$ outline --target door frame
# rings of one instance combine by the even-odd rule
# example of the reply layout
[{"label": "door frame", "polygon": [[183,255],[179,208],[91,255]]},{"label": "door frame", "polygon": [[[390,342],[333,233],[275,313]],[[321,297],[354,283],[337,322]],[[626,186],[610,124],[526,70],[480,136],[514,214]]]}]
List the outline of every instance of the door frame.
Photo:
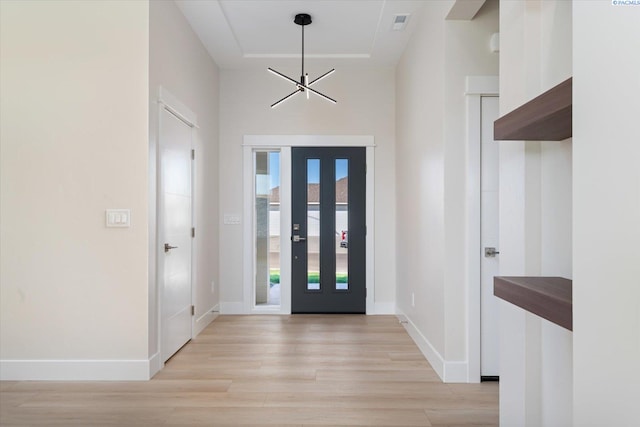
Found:
[{"label": "door frame", "polygon": [[[167,110],[191,129],[190,136],[190,149],[194,150],[194,132],[198,128],[196,115],[163,87],[159,87],[157,124],[156,133],[157,137],[155,155],[155,180],[156,186],[154,194],[156,199],[155,212],[156,223],[155,230],[156,237],[153,250],[155,258],[155,276],[157,285],[156,306],[157,338],[157,352],[154,357],[157,370],[163,369],[164,365],[162,352],[163,330],[162,314],[164,290],[164,275],[162,259],[164,255],[163,243],[164,245],[163,218],[160,212],[160,206],[162,202],[161,185],[161,155],[160,144],[162,124],[162,116],[163,110]],[[195,228],[195,177],[196,171],[195,163],[192,156],[191,163],[191,225]],[[190,283],[191,293],[191,304],[195,306],[193,287],[196,267],[195,244],[191,238],[191,279]],[[191,316],[191,340],[194,334],[194,317]]]},{"label": "door frame", "polygon": [[481,97],[486,96],[499,96],[499,78],[495,76],[466,76],[467,139],[467,180],[466,184],[467,194],[466,226],[467,236],[465,260],[467,267],[466,287],[467,293],[467,364],[466,381],[470,383],[480,383],[481,333],[480,325],[481,315],[481,291],[480,287],[481,261],[481,145]]},{"label": "door frame", "polygon": [[288,233],[291,228],[291,147],[365,147],[367,167],[366,182],[366,222],[367,226],[366,247],[366,314],[375,314],[375,273],[374,269],[375,241],[374,219],[375,169],[375,148],[374,137],[369,135],[245,135],[243,142],[243,238],[244,245],[243,254],[243,305],[245,314],[291,314],[291,242],[288,235],[282,235],[281,246],[281,303],[280,307],[255,307],[255,292],[253,280],[255,276],[255,246],[253,202],[254,188],[253,154],[255,150],[279,150],[281,154],[280,161],[280,205],[281,231]]}]

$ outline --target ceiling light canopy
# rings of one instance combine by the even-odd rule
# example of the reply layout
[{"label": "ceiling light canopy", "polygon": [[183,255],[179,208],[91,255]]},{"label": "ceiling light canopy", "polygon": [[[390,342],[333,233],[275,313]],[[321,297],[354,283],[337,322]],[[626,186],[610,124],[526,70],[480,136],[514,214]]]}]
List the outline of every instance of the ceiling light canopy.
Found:
[{"label": "ceiling light canopy", "polygon": [[268,71],[277,76],[295,85],[296,90],[271,105],[271,108],[274,108],[297,94],[303,92],[306,94],[308,100],[310,92],[326,100],[335,104],[336,100],[317,91],[311,88],[312,85],[316,83],[335,72],[334,68],[319,77],[309,82],[309,75],[304,72],[304,27],[312,23],[311,15],[302,13],[295,16],[294,23],[301,26],[302,30],[302,52],[301,56],[302,62],[302,68],[300,80],[299,82],[269,67]]}]

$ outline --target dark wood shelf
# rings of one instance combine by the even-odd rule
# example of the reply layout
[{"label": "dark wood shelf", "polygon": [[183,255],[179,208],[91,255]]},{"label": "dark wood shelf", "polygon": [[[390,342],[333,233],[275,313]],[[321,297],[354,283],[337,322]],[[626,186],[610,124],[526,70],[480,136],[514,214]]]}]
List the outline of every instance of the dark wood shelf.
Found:
[{"label": "dark wood shelf", "polygon": [[572,78],[570,78],[500,118],[494,122],[494,140],[525,140],[548,141],[558,141],[566,139],[572,136]]},{"label": "dark wood shelf", "polygon": [[517,277],[495,276],[494,281],[494,295],[500,298],[567,329],[572,331],[572,280],[560,277]]}]

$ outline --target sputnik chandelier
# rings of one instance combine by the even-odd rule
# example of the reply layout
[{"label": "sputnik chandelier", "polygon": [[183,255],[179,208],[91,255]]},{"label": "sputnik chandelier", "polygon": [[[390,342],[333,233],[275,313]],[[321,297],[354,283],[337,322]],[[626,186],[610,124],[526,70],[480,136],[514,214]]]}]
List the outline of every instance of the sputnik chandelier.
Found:
[{"label": "sputnik chandelier", "polygon": [[309,99],[309,94],[312,93],[326,100],[335,104],[337,101],[311,88],[311,86],[335,72],[334,68],[319,77],[309,82],[309,75],[304,73],[304,30],[305,26],[311,24],[312,20],[310,15],[302,13],[295,16],[294,22],[302,27],[302,70],[300,80],[299,82],[269,67],[268,71],[282,78],[295,85],[296,89],[295,91],[279,100],[270,106],[274,108],[299,93],[304,92],[306,93],[307,99]]}]

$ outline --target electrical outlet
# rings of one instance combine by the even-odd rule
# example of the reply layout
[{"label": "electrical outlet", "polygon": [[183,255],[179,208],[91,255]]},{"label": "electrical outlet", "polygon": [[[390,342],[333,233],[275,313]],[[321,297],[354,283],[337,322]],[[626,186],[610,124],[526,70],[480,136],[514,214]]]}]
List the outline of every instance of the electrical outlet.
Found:
[{"label": "electrical outlet", "polygon": [[411,301],[412,307],[415,307],[415,295],[412,291],[411,297]]}]

